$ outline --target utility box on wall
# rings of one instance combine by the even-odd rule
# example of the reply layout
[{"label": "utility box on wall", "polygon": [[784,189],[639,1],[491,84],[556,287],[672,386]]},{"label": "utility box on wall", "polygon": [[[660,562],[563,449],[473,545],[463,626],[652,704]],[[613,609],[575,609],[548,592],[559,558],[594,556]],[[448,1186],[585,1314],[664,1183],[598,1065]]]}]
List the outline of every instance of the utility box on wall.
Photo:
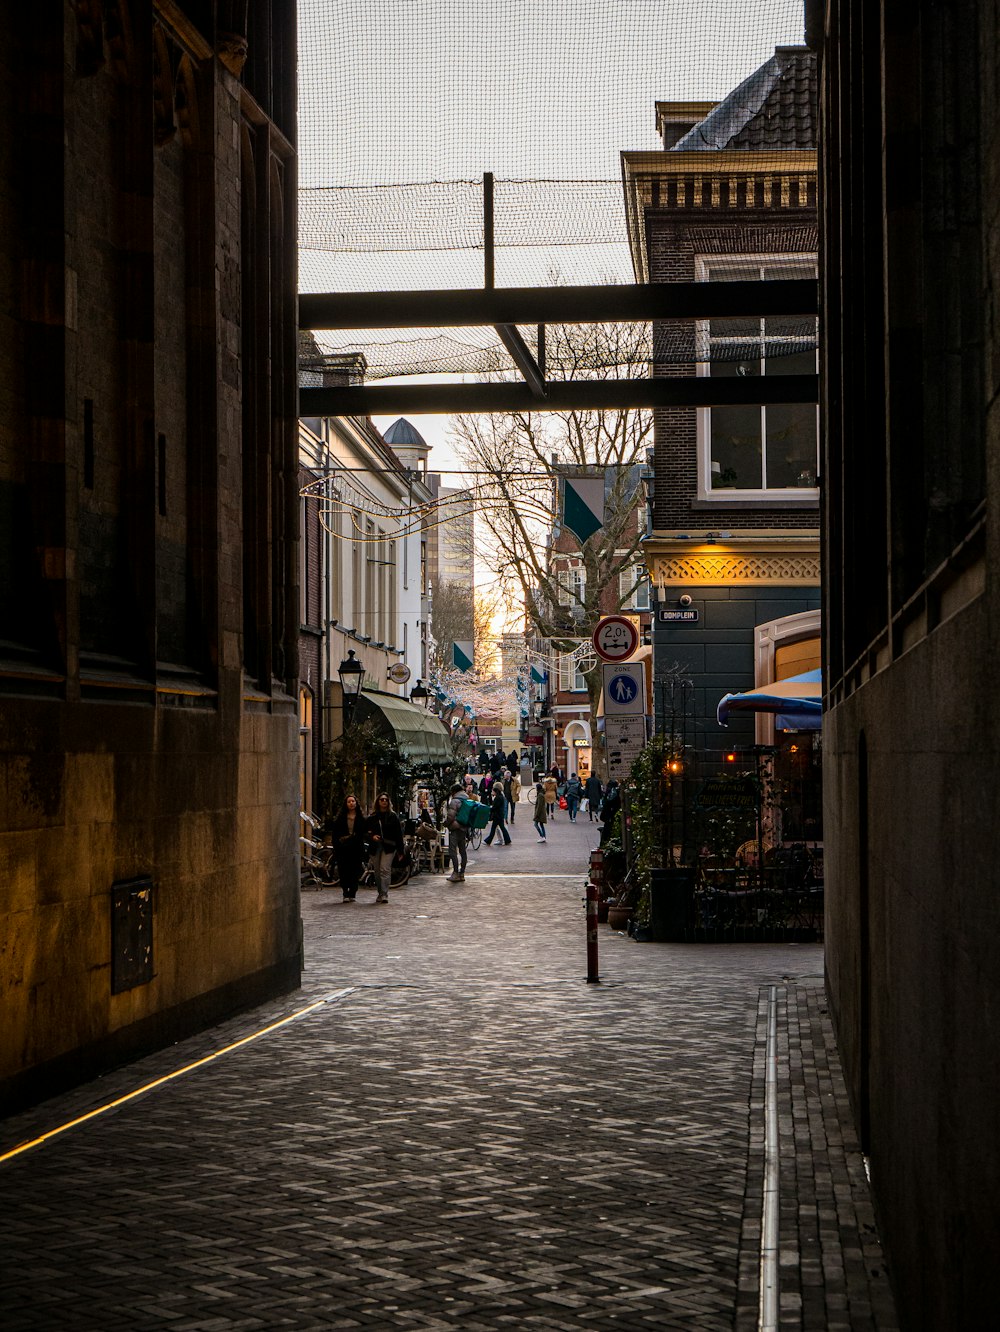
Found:
[{"label": "utility box on wall", "polygon": [[113,883],[111,893],[111,992],[117,994],[147,983],[153,978],[153,882],[150,876],[142,876]]}]

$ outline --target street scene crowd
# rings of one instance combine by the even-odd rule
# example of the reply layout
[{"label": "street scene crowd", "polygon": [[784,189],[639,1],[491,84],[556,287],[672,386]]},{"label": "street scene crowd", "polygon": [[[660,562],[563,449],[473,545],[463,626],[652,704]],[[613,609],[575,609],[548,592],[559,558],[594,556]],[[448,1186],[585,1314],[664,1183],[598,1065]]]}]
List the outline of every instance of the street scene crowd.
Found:
[{"label": "street scene crowd", "polygon": [[406,866],[415,839],[440,846],[450,871],[447,882],[465,882],[470,838],[478,833],[485,846],[511,847],[519,808],[523,807],[522,824],[528,816],[539,847],[547,846],[547,824],[559,817],[574,825],[582,813],[601,827],[601,845],[607,840],[622,802],[618,784],[613,778],[605,785],[596,774],[565,773],[557,764],[545,773],[524,769],[534,780],[522,781],[518,755],[516,751],[492,765],[482,754],[478,772],[467,772],[453,783],[437,811],[425,790],[415,802],[415,817],[401,817],[388,794],[380,791],[369,811],[355,793],[347,794],[324,835],[326,880],[340,882],[344,903],[356,902],[359,885],[367,874],[377,887],[376,904],[388,904],[395,868]]}]

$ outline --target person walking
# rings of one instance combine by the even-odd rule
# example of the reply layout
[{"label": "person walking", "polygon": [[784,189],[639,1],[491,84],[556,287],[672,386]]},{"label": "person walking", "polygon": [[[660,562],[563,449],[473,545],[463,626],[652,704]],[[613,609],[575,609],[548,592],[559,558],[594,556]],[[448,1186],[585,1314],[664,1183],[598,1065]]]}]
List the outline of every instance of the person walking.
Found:
[{"label": "person walking", "polygon": [[516,809],[521,796],[522,785],[516,769],[511,772],[507,792],[508,797],[509,815],[509,821],[512,825],[515,820]]},{"label": "person walking", "polygon": [[550,818],[554,816],[556,803],[558,796],[558,780],[554,773],[551,773],[543,779],[543,786],[547,809],[547,813]]},{"label": "person walking", "polygon": [[345,903],[355,901],[359,882],[365,863],[367,850],[366,843],[367,819],[355,795],[348,794],[333,822],[331,832],[333,848]]},{"label": "person walking", "polygon": [[535,787],[534,799],[533,824],[538,834],[538,840],[540,844],[547,844],[546,831],[547,814],[545,789],[542,783],[538,782]]},{"label": "person walking", "polygon": [[567,781],[565,793],[570,822],[575,823],[583,788],[576,773],[573,773]]},{"label": "person walking", "polygon": [[600,804],[603,794],[603,786],[598,776],[592,773],[584,784],[584,791],[588,804],[588,816],[590,821],[594,820],[595,813],[599,811]]},{"label": "person walking", "polygon": [[614,820],[621,807],[621,799],[618,782],[612,778],[608,784],[602,800],[600,815],[602,822],[602,828],[600,838],[600,845],[603,846],[612,836]]},{"label": "person walking", "polygon": [[489,831],[484,840],[485,845],[491,845],[494,838],[498,832],[502,835],[504,846],[509,845],[512,840],[507,829],[505,820],[507,799],[503,789],[503,782],[499,780],[493,782],[491,808],[491,823]]},{"label": "person walking", "polygon": [[388,903],[392,864],[396,854],[403,846],[403,835],[400,820],[393,809],[389,796],[381,792],[377,797],[372,815],[368,818],[368,840],[372,847],[375,859],[375,872],[378,889],[376,904]]},{"label": "person walking", "polygon": [[458,814],[464,799],[475,797],[463,792],[462,786],[456,785],[452,787],[446,810],[445,822],[449,833],[449,853],[453,872],[447,877],[447,881],[455,883],[464,882],[467,859],[468,830],[458,822]]}]

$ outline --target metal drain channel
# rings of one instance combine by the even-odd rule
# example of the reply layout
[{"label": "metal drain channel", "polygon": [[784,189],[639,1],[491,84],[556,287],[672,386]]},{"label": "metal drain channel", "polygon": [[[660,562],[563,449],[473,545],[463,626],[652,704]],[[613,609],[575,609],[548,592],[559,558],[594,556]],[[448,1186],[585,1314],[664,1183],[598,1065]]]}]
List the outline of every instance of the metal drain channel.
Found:
[{"label": "metal drain channel", "polygon": [[758,1332],[775,1332],[778,1327],[779,1297],[779,1147],[777,1097],[777,987],[770,985],[768,993],[767,1028],[765,1055],[765,1095],[764,1104],[765,1144],[760,1253]]}]

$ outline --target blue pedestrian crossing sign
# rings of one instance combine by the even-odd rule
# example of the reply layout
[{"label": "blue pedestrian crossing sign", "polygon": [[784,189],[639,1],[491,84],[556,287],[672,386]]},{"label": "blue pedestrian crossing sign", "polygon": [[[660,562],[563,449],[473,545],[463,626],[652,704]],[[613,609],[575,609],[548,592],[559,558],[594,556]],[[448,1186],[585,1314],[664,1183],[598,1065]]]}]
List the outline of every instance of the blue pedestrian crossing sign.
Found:
[{"label": "blue pedestrian crossing sign", "polygon": [[640,715],[645,714],[645,667],[643,662],[624,662],[626,663],[606,664],[603,668],[604,706],[605,716]]}]

